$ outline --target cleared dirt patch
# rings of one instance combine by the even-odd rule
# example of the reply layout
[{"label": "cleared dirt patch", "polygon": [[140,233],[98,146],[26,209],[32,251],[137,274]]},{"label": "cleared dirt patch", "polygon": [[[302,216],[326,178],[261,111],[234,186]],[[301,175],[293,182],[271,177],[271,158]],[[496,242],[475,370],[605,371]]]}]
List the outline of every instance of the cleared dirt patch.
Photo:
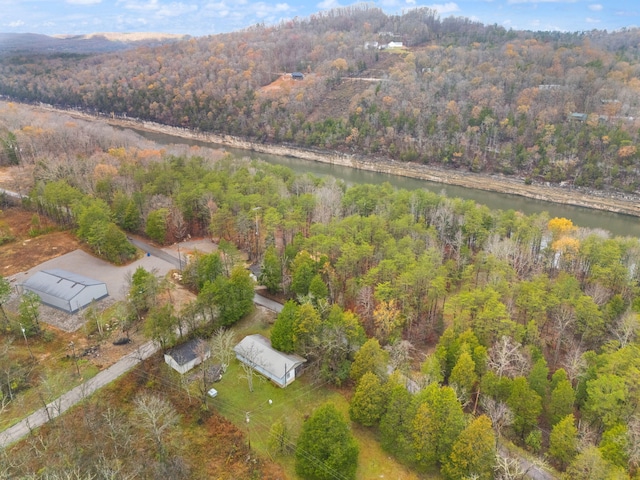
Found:
[{"label": "cleared dirt patch", "polygon": [[0,223],[4,223],[9,229],[15,240],[0,246],[0,275],[5,277],[29,270],[43,262],[77,249],[82,245],[69,231],[57,231],[57,226],[40,215],[38,229],[43,232],[50,231],[50,233],[45,233],[32,237],[29,232],[35,228],[32,222],[35,213],[18,208],[5,208],[0,215]]}]

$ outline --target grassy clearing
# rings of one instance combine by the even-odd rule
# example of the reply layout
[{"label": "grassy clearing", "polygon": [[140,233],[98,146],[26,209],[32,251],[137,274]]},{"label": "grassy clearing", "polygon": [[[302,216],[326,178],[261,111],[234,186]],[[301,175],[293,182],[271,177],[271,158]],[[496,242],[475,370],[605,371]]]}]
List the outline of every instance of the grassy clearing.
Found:
[{"label": "grassy clearing", "polygon": [[26,384],[21,385],[15,396],[14,401],[10,402],[0,418],[0,431],[8,428],[42,407],[47,403],[54,401],[62,394],[83,382],[93,377],[99,372],[99,368],[84,359],[78,359],[77,366],[71,355],[71,351],[63,339],[59,336],[55,336],[52,341],[45,341],[36,337],[31,337],[28,342],[35,361],[31,360],[29,350],[19,337],[14,342],[15,348],[10,357],[19,367],[21,373],[25,373],[24,377]]},{"label": "grassy clearing", "polygon": [[[219,392],[217,397],[209,400],[209,405],[243,431],[252,449],[261,455],[276,461],[283,466],[289,478],[298,478],[295,473],[295,464],[293,455],[285,456],[274,456],[269,443],[271,426],[278,420],[284,421],[289,433],[289,441],[294,444],[305,418],[316,408],[326,402],[332,402],[348,419],[348,401],[341,393],[323,383],[314,384],[304,375],[286,388],[282,389],[265,380],[257,374],[254,378],[254,392],[249,392],[248,383],[238,362],[234,361],[227,371],[224,378],[214,386]],[[436,479],[440,476],[420,476],[402,465],[381,449],[373,431],[352,423],[352,430],[360,446],[359,466],[357,476],[358,480],[369,480],[373,478],[403,480]]]}]

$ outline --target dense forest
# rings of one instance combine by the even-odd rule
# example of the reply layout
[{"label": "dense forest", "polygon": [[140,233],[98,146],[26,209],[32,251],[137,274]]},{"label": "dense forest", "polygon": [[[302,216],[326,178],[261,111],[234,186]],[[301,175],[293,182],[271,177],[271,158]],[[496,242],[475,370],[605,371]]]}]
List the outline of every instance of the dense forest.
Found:
[{"label": "dense forest", "polygon": [[[640,94],[639,29],[571,33],[515,31],[454,17],[441,19],[428,8],[409,10],[401,15],[387,15],[377,8],[362,5],[337,9],[273,26],[258,25],[239,32],[196,38],[158,47],[99,55],[6,55],[0,59],[0,94],[22,101],[40,102],[97,113],[130,117],[203,131],[230,134],[264,142],[283,143],[462,169],[518,176],[528,182],[550,182],[566,186],[635,193],[638,188]],[[305,73],[304,81],[296,81],[283,75],[297,71]],[[403,48],[379,49],[390,42],[402,42]]]},{"label": "dense forest", "polygon": [[[31,207],[73,228],[99,254],[120,262],[129,256],[125,232],[143,233],[161,244],[191,235],[211,234],[223,247],[221,252],[193,258],[182,280],[197,293],[197,300],[183,312],[171,312],[146,298],[141,316],[150,335],[167,345],[176,340],[166,333],[181,322],[205,321],[204,330],[235,323],[248,310],[247,273],[226,264],[236,250],[246,251],[249,261],[261,266],[260,284],[289,299],[270,332],[275,347],[306,356],[308,375],[342,387],[353,387],[349,408],[350,419],[372,430],[388,453],[420,472],[439,470],[445,478],[516,478],[517,465],[495,459],[495,438],[506,438],[547,459],[570,479],[630,478],[637,475],[640,458],[637,373],[640,366],[639,332],[640,241],[636,238],[611,237],[607,232],[580,228],[568,220],[542,214],[527,216],[512,210],[494,211],[473,202],[447,198],[425,191],[394,190],[388,185],[346,185],[334,179],[295,174],[289,169],[231,157],[216,158],[203,150],[179,155],[155,149],[137,149],[126,135],[95,124],[34,116],[9,105],[3,111],[8,133],[29,131],[33,154],[14,170],[34,172],[29,201]],[[62,148],[70,158],[55,165],[40,160],[47,148]],[[302,457],[295,464],[303,478],[315,478]],[[146,282],[150,274],[138,271],[134,282]],[[308,447],[319,444],[303,436],[298,440]],[[420,392],[412,395],[406,387],[407,379]],[[335,412],[321,410],[328,418]]]}]

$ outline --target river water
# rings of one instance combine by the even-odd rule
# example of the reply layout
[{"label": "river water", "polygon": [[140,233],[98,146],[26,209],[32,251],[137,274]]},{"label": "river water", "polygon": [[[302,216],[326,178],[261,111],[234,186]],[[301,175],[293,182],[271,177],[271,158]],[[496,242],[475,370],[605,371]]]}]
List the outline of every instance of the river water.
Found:
[{"label": "river water", "polygon": [[640,237],[640,218],[632,216],[526,198],[521,196],[487,191],[465,187],[443,184],[401,176],[360,170],[352,168],[282,156],[272,155],[243,150],[233,149],[211,143],[188,139],[167,134],[129,128],[143,137],[163,145],[176,144],[194,145],[227,151],[233,155],[258,159],[271,163],[288,167],[297,173],[307,173],[317,176],[331,176],[342,179],[348,184],[380,184],[387,182],[396,188],[409,190],[424,189],[452,198],[457,197],[475,201],[492,209],[513,209],[528,214],[539,213],[545,211],[552,217],[564,217],[572,220],[574,224],[581,227],[598,228],[610,231],[614,235]]}]

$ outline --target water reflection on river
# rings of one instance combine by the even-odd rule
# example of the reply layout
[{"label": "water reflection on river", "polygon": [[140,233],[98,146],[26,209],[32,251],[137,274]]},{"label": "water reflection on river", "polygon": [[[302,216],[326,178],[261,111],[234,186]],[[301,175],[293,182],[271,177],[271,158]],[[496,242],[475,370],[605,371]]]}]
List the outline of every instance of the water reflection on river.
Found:
[{"label": "water reflection on river", "polygon": [[270,163],[286,166],[298,173],[307,173],[318,176],[330,175],[342,179],[349,184],[367,183],[376,184],[387,182],[395,187],[409,190],[422,189],[444,194],[449,197],[457,197],[473,200],[492,209],[513,209],[529,214],[547,211],[551,217],[563,217],[571,219],[577,226],[606,229],[616,235],[640,237],[640,218],[628,215],[607,212],[581,207],[570,206],[507,194],[491,192],[470,188],[443,184],[394,175],[354,169],[353,168],[303,160],[295,158],[264,154],[242,150],[231,149],[213,144],[160,133],[132,129],[143,137],[161,144],[184,144],[223,149],[235,155],[260,159]]}]

